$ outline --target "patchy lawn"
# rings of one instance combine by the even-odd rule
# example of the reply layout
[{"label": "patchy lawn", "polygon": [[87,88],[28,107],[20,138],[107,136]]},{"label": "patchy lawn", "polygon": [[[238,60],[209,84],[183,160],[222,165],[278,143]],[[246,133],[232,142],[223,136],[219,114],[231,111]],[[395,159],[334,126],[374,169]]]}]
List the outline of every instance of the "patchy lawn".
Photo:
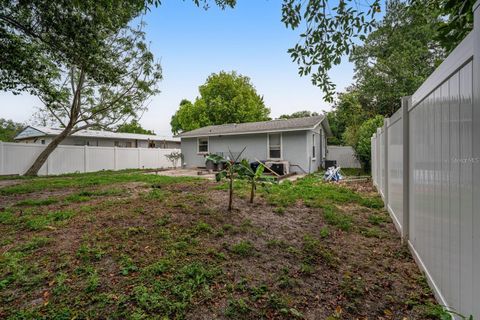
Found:
[{"label": "patchy lawn", "polygon": [[435,319],[441,311],[407,249],[403,246],[382,203],[368,181],[343,186],[321,183],[320,176],[310,175],[293,183],[287,182],[260,191],[254,205],[247,203],[248,188],[240,183],[236,183],[235,211],[226,211],[227,192],[224,184],[185,177],[178,178],[143,174],[139,172],[106,172],[101,173],[30,179],[18,179],[11,183],[3,182],[0,192],[0,318],[25,319],[117,318],[122,319],[250,319],[254,318],[275,319]]}]

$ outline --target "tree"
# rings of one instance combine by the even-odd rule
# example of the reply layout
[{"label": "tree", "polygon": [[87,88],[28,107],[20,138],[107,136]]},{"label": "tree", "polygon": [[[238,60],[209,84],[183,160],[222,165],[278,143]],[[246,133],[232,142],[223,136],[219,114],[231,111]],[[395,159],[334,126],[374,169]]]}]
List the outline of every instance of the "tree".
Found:
[{"label": "tree", "polygon": [[345,144],[353,146],[356,144],[358,128],[368,117],[362,108],[360,101],[359,94],[354,88],[350,88],[347,92],[339,94],[331,111],[327,113],[327,117],[333,136],[327,141],[331,144]]},{"label": "tree", "polygon": [[365,169],[369,170],[371,166],[371,139],[372,135],[376,132],[377,128],[383,126],[384,118],[380,115],[378,115],[373,118],[367,120],[359,127],[358,141],[354,148],[356,152],[359,159],[363,165]]},{"label": "tree", "polygon": [[359,98],[365,111],[370,115],[380,114],[386,116],[392,115],[400,106],[400,98],[414,93],[417,89],[444,59],[445,51],[435,39],[439,28],[443,23],[440,17],[440,8],[436,10],[419,5],[409,5],[399,0],[387,1],[387,9],[383,20],[379,22],[377,29],[368,35],[363,45],[357,46],[350,59],[355,63],[355,89],[360,94]]},{"label": "tree", "polygon": [[171,120],[172,133],[177,134],[182,131],[187,131],[209,125],[217,125],[229,123],[239,123],[269,120],[269,115],[270,111],[265,105],[262,97],[257,94],[256,90],[248,77],[238,74],[234,71],[228,73],[222,71],[216,74],[214,73],[209,76],[204,84],[199,87],[200,96],[196,98],[194,104],[187,100],[182,100],[179,108]]},{"label": "tree", "polygon": [[116,132],[131,133],[144,134],[151,135],[155,135],[155,132],[151,130],[144,129],[136,119],[133,119],[130,123],[126,123],[122,124],[117,127]]},{"label": "tree", "polygon": [[306,117],[316,116],[320,115],[316,112],[313,112],[305,110],[303,111],[298,111],[291,114],[284,114],[279,117],[279,119],[288,119]]},{"label": "tree", "polygon": [[91,127],[100,128],[108,128],[130,118],[135,118],[138,113],[145,110],[144,103],[149,97],[158,92],[156,84],[161,78],[160,66],[156,63],[145,42],[145,35],[140,26],[131,28],[127,23],[140,14],[144,7],[143,1],[121,1],[120,5],[114,5],[109,0],[93,1],[46,1],[38,0],[31,2],[5,2],[0,15],[0,48],[6,57],[4,65],[3,56],[0,77],[0,89],[9,90],[15,93],[26,91],[38,97],[43,103],[43,111],[56,121],[64,129],[42,152],[26,173],[28,175],[35,175],[51,153],[63,139],[77,131]]},{"label": "tree", "polygon": [[0,141],[7,142],[12,142],[14,141],[14,137],[23,129],[24,125],[20,123],[17,123],[11,120],[0,118]]}]

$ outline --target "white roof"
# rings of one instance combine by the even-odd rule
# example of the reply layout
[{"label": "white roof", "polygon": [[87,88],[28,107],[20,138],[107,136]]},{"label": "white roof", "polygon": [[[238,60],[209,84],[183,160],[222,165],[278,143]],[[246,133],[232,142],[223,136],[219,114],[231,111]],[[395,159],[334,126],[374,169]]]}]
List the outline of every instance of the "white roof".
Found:
[{"label": "white roof", "polygon": [[[74,133],[71,135],[76,137],[97,138],[123,139],[140,140],[168,141],[180,142],[180,139],[166,136],[154,135],[141,134],[129,133],[123,133],[99,130],[95,130],[85,129]],[[28,138],[43,136],[55,136],[61,133],[63,129],[59,128],[53,128],[37,126],[28,126],[14,138],[18,140]]]}]

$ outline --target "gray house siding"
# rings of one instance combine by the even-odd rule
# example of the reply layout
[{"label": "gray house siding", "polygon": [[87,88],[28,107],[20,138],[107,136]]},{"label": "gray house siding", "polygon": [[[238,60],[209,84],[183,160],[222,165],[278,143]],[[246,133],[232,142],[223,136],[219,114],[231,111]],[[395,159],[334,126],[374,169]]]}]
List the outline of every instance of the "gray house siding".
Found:
[{"label": "gray house siding", "polygon": [[[261,160],[269,160],[268,155],[268,133],[260,133],[258,134],[251,134],[215,136],[209,137],[209,153],[220,153],[227,157],[230,149],[234,154],[241,151],[246,145],[246,148],[242,156],[252,162],[256,159]],[[291,166],[291,171],[302,173],[304,169],[307,172],[313,172],[315,166],[309,165],[309,159],[308,154],[311,148],[307,149],[307,143],[309,131],[296,131],[282,132],[281,146],[282,160],[290,161]],[[205,166],[205,161],[204,154],[198,153],[197,138],[182,138],[181,143],[181,149],[184,156],[184,165],[187,167],[201,167]],[[319,153],[320,143],[317,148]],[[317,137],[316,140],[320,141]]]}]

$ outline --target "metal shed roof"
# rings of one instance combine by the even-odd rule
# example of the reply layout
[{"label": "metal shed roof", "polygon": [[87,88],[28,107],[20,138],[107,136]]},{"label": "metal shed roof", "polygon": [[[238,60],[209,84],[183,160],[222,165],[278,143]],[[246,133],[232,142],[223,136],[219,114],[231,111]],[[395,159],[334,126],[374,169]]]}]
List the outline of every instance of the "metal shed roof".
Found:
[{"label": "metal shed roof", "polygon": [[[179,142],[180,140],[179,138],[175,138],[163,136],[155,135],[140,134],[130,133],[121,133],[108,131],[96,130],[81,130],[71,135],[76,137],[97,138],[123,139],[138,140],[172,141]],[[63,129],[59,128],[53,128],[37,126],[28,126],[14,138],[15,140],[19,140],[28,138],[44,136],[55,136],[61,133]],[[33,129],[37,132],[28,132],[28,134],[22,134],[29,128]]]},{"label": "metal shed roof", "polygon": [[196,137],[214,136],[223,135],[233,135],[246,134],[270,132],[297,131],[302,130],[309,130],[313,129],[323,122],[324,127],[327,135],[332,135],[327,120],[323,114],[318,116],[288,119],[280,119],[268,121],[233,124],[216,125],[208,126],[179,134],[176,136],[181,138]]}]

